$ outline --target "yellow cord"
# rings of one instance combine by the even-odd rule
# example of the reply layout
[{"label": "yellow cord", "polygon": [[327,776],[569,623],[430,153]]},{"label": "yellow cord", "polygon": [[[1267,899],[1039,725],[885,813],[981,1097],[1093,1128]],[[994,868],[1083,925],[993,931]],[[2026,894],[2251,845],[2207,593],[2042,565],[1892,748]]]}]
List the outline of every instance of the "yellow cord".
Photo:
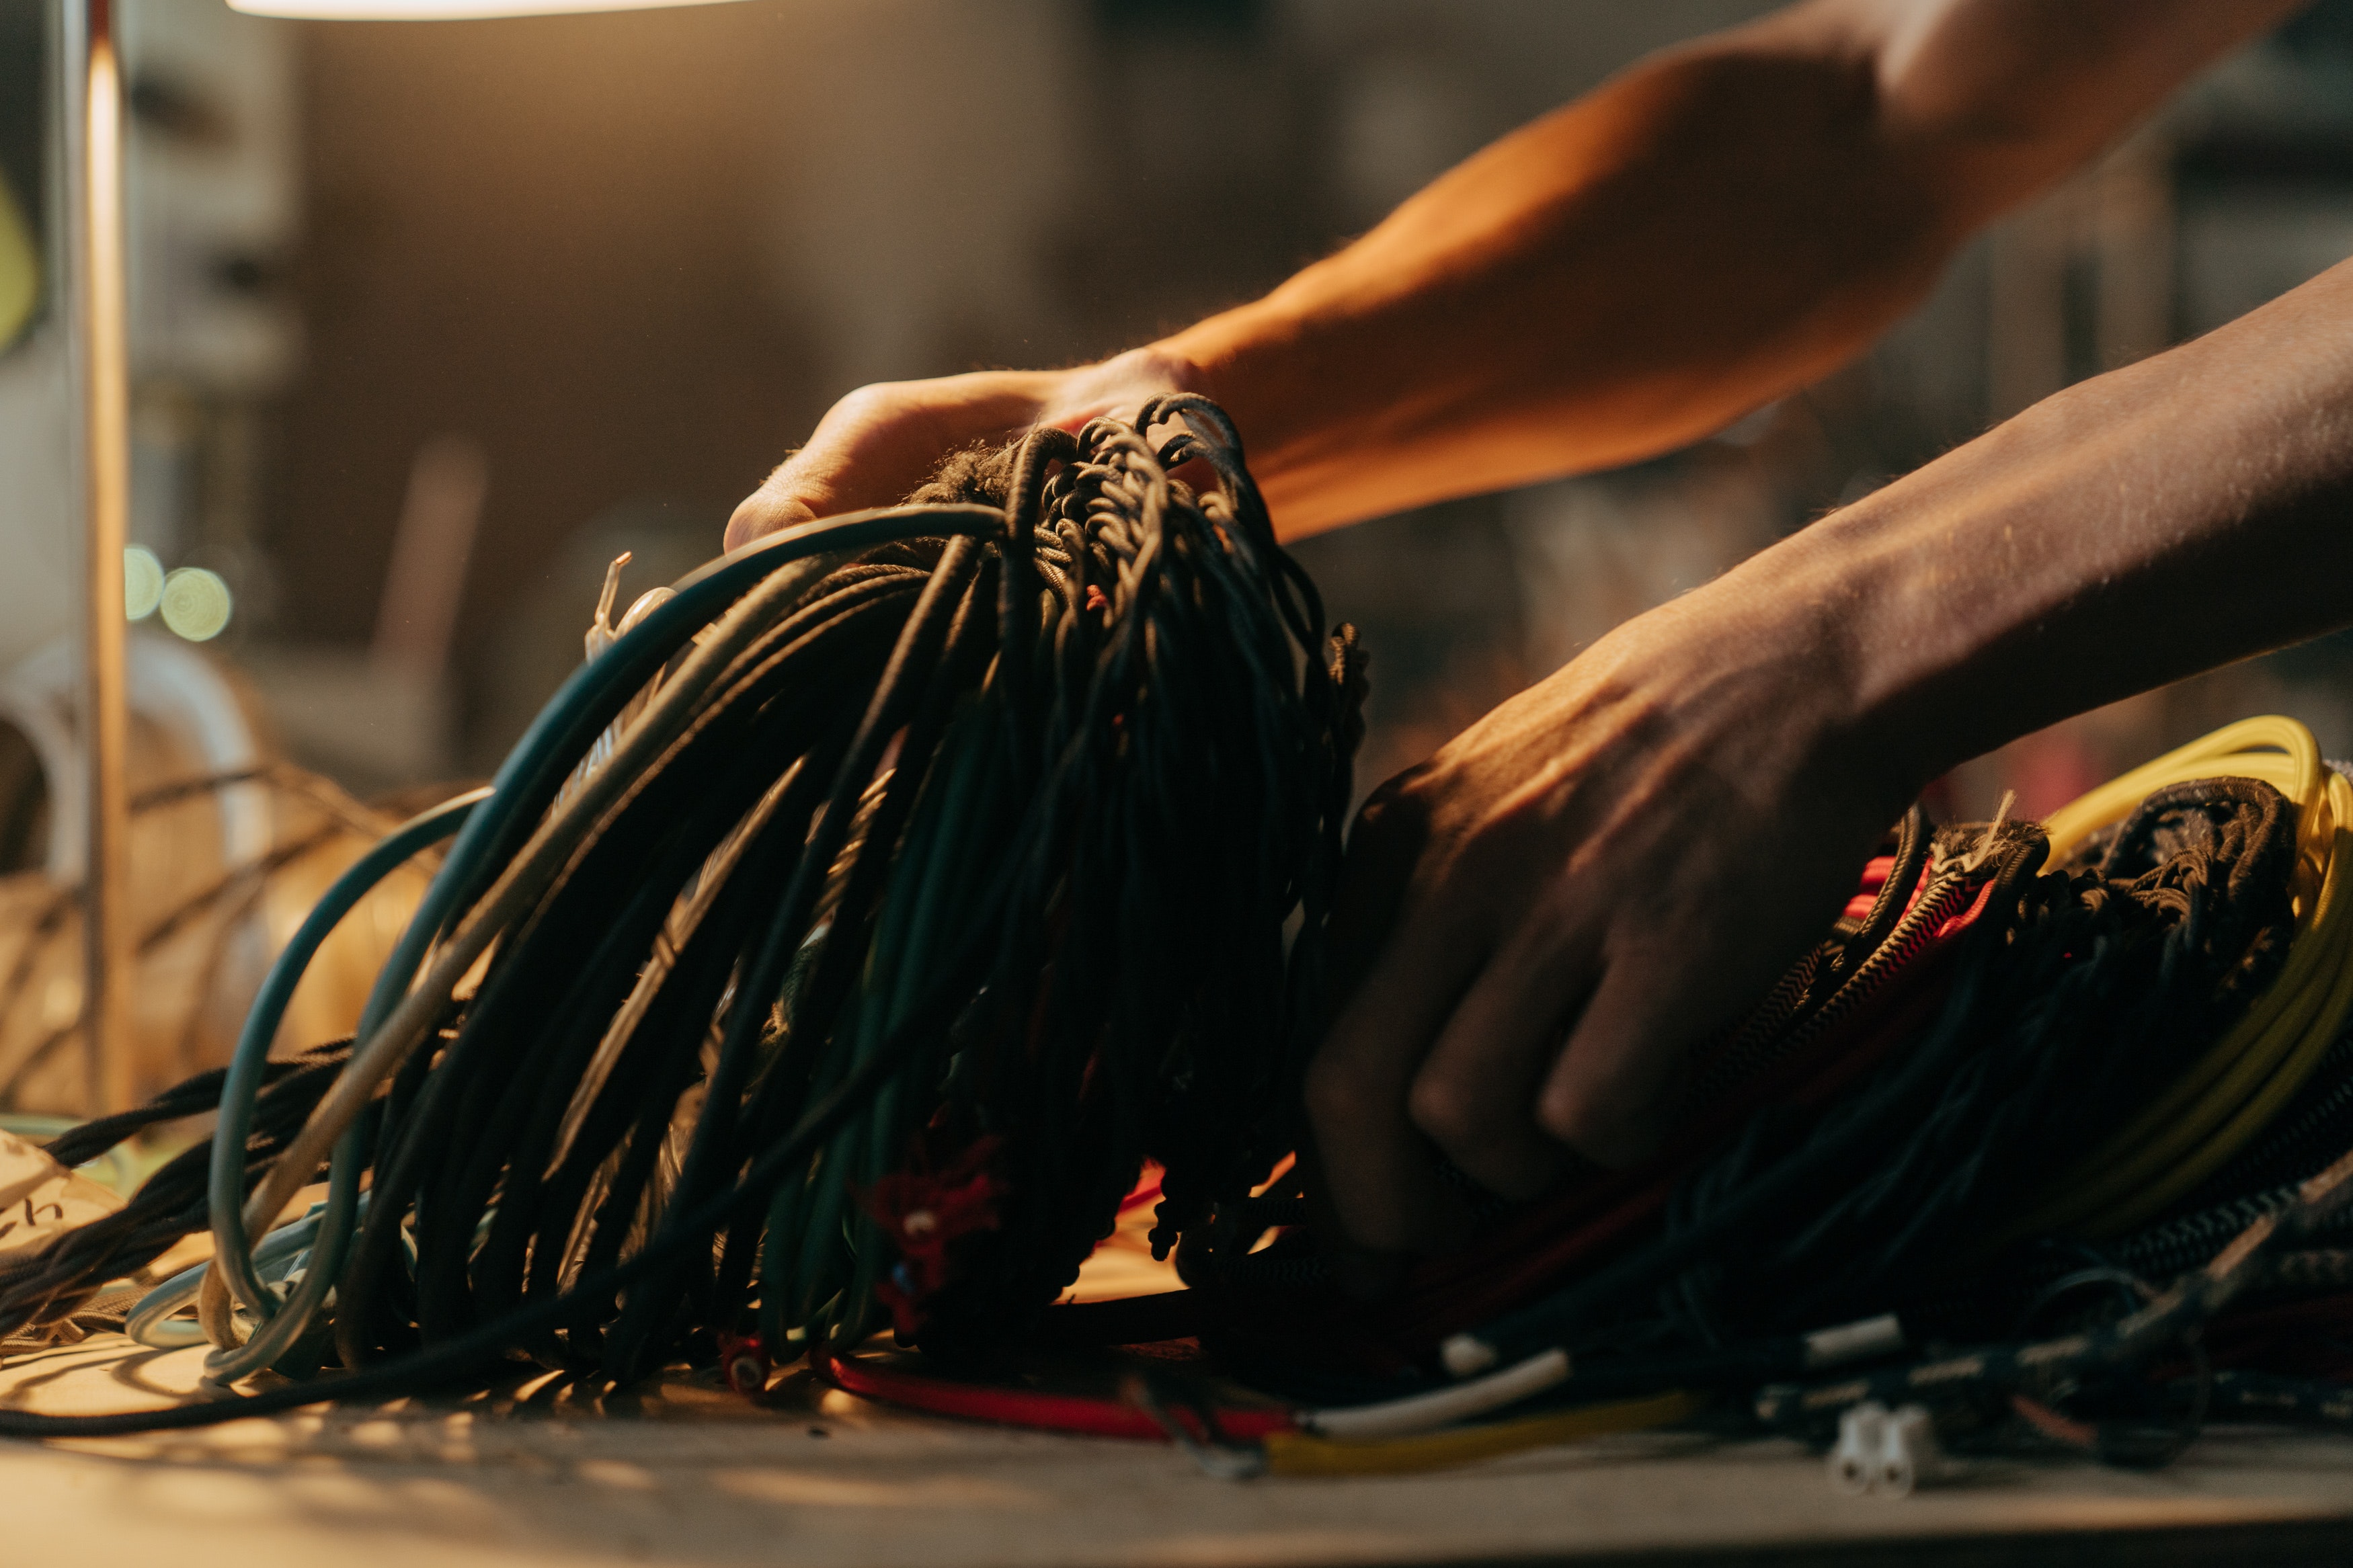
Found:
[{"label": "yellow cord", "polygon": [[2311,731],[2293,720],[2274,716],[2242,721],[2119,777],[2054,813],[2046,822],[2055,862],[2095,831],[2121,820],[2149,793],[2174,784],[2221,776],[2252,777],[2272,784],[2298,806],[2298,859],[2293,885],[2296,920],[2295,943],[2280,974],[2221,1042],[2124,1128],[2062,1174],[2042,1202],[2001,1238],[2062,1232],[2097,1237],[2128,1230],[2189,1191],[2246,1145],[2308,1079],[2353,1008],[2353,786],[2322,763]]},{"label": "yellow cord", "polygon": [[1271,1432],[1262,1441],[1269,1473],[1284,1476],[1343,1476],[1405,1473],[1456,1466],[1534,1448],[1616,1433],[1664,1426],[1688,1418],[1704,1407],[1704,1399],[1692,1393],[1676,1391],[1636,1400],[1596,1405],[1397,1438],[1348,1440],[1323,1437],[1299,1432]]},{"label": "yellow cord", "polygon": [[[2326,770],[2309,729],[2290,718],[2268,716],[2240,721],[2126,773],[2052,813],[2044,821],[2053,862],[2063,858],[2093,833],[2124,819],[2148,794],[2172,784],[2218,776],[2263,777],[2301,806],[2316,795]],[[2317,840],[2311,823],[2299,823],[2299,842],[2309,849]]]}]

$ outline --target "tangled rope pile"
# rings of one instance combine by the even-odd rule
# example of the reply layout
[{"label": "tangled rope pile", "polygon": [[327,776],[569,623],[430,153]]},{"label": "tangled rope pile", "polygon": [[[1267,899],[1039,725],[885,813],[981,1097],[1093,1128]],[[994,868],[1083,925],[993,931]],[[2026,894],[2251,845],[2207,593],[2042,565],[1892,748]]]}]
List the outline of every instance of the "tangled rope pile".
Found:
[{"label": "tangled rope pile", "polygon": [[[911,505],[831,521],[751,549],[646,602],[544,713],[490,789],[452,802],[394,834],[326,900],[288,949],[221,1086],[207,1206],[221,1263],[133,1317],[157,1343],[208,1336],[214,1382],[336,1359],[369,1389],[409,1388],[520,1349],[555,1367],[621,1379],[758,1332],[771,1345],[856,1342],[885,1315],[945,1356],[994,1356],[1054,1299],[1111,1224],[1147,1155],[1165,1169],[1162,1224],[1172,1237],[1221,1198],[1248,1193],[1292,1146],[1364,679],[1352,632],[1326,630],[1313,585],[1279,549],[1224,416],[1198,398],[1170,398],[1073,436],[1042,429],[992,462],[964,461]],[[307,956],[374,877],[463,826],[337,1070],[285,1079],[255,1106],[277,1013]],[[69,1237],[9,1287],[18,1322],[69,1310],[92,1273]],[[159,1236],[187,1216],[179,1181],[138,1200],[115,1229]],[[325,1201],[263,1258],[252,1241],[326,1165]],[[198,1324],[159,1315],[194,1292]],[[1198,491],[1168,472],[1190,463],[1213,481]]]},{"label": "tangled rope pile", "polygon": [[[2061,1440],[2130,1463],[2165,1458],[2213,1412],[2351,1420],[2353,1252],[2334,1249],[2353,1190],[2353,790],[2290,721],[2252,720],[2129,774],[2041,823],[1899,824],[1843,917],[1755,1011],[1696,1059],[1681,1135],[1646,1167],[1590,1175],[1533,1205],[1485,1204],[1485,1227],[1374,1305],[1344,1300],[1316,1256],[1293,1150],[1364,683],[1361,654],[1278,547],[1225,416],[1198,398],[1165,398],[1137,416],[956,458],[907,506],[818,523],[720,562],[591,635],[592,662],[550,706],[494,783],[394,832],[322,902],[264,990],[232,1068],[137,1114],[153,1120],[218,1103],[212,1161],[167,1166],[129,1209],[0,1274],[0,1329],[55,1320],[202,1221],[217,1259],[149,1293],[128,1324],[148,1344],[208,1342],[218,1388],[268,1366],[314,1382],[137,1417],[0,1416],[0,1431],[54,1436],[174,1425],[511,1375],[519,1363],[623,1381],[685,1358],[756,1390],[776,1360],[800,1358],[847,1390],[955,1415],[1183,1442],[1219,1474],[1402,1469],[1700,1415],[1819,1437],[1867,1401],[1920,1405],[1957,1441]],[[456,833],[443,868],[349,1043],[269,1065],[278,1013],[308,956],[375,878]],[[976,1380],[1029,1346],[1122,1345],[1194,1338],[1250,1398],[1159,1368],[1110,1401]],[[1174,1251],[1184,1290],[1078,1305],[1055,1300],[1124,1207],[1155,1200],[1155,1248]],[[885,1324],[953,1381],[860,1351]],[[261,1234],[324,1169],[326,1195],[298,1221]],[[84,1128],[59,1149],[77,1157],[121,1135],[131,1121]]]}]

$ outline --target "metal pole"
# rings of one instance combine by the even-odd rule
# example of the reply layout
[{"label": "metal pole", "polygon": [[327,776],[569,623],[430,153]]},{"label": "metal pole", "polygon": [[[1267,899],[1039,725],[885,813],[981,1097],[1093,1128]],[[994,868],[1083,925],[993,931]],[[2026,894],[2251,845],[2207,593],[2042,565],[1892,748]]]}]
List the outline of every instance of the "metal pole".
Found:
[{"label": "metal pole", "polygon": [[85,955],[82,1020],[89,1114],[128,1109],[131,1098],[128,1026],[126,637],[122,574],[130,499],[129,390],[123,191],[122,95],[111,0],[62,0],[69,267],[85,577],[81,605],[81,724],[85,834],[82,900]]}]

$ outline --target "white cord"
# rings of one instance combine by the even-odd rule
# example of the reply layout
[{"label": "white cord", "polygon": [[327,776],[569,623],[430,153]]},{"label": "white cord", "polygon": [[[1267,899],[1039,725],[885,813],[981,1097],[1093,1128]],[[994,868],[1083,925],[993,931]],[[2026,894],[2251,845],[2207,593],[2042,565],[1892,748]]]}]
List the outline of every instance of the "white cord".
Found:
[{"label": "white cord", "polygon": [[1567,1380],[1572,1366],[1567,1352],[1554,1348],[1477,1381],[1375,1405],[1303,1413],[1298,1423],[1304,1429],[1324,1436],[1352,1440],[1390,1437],[1420,1433],[1503,1407]]}]

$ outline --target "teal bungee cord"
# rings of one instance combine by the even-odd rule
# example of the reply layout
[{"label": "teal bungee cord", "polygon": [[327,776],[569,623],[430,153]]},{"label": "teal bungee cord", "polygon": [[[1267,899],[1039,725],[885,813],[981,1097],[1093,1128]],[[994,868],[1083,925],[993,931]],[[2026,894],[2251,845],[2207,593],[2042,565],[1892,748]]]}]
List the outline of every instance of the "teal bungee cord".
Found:
[{"label": "teal bungee cord", "polygon": [[[486,801],[515,802],[554,793],[581,733],[600,731],[681,644],[749,586],[782,540],[772,538],[711,563],[674,586],[674,595],[599,658],[577,668],[536,718],[488,786],[437,807],[397,830],[334,884],[280,956],[253,1006],[225,1085],[209,1195],[216,1256],[237,1300],[258,1318],[287,1325],[236,1350],[227,1344],[208,1366],[208,1376],[228,1381],[267,1364],[298,1336],[322,1300],[351,1237],[364,1152],[353,1140],[339,1141],[326,1215],[317,1224],[334,1267],[309,1272],[322,1283],[288,1303],[262,1285],[252,1268],[250,1235],[241,1208],[241,1155],[260,1074],[284,1008],[329,931],[375,885],[419,849],[458,832],[460,836],[380,972],[363,1012],[358,1035],[367,1038],[404,995],[430,947],[454,918],[473,881],[469,863],[487,856],[518,812],[473,809]],[[856,532],[868,517],[835,519],[826,531]]]},{"label": "teal bungee cord", "polygon": [[[529,831],[530,816],[544,809],[587,745],[681,647],[770,572],[829,549],[849,551],[946,527],[911,529],[907,508],[891,508],[849,514],[764,538],[702,566],[672,584],[673,595],[617,639],[604,655],[576,668],[533,720],[488,785],[489,808],[469,818],[379,976],[363,1015],[363,1040],[406,992],[426,955]],[[920,519],[934,524],[1002,527],[1002,516],[987,507],[921,508]]]},{"label": "teal bungee cord", "polygon": [[58,1415],[0,1408],[0,1436],[38,1439],[100,1437],[160,1430],[185,1430],[343,1399],[394,1397],[412,1384],[429,1384],[464,1373],[522,1331],[553,1323],[612,1292],[648,1279],[659,1267],[679,1262],[701,1232],[714,1228],[779,1177],[841,1123],[860,1099],[916,1048],[925,1030],[940,1026],[945,1009],[943,1000],[985,945],[979,926],[965,932],[956,956],[931,980],[923,1005],[889,1043],[885,1054],[866,1063],[847,1083],[812,1105],[785,1141],[761,1155],[735,1187],[713,1194],[686,1217],[688,1223],[650,1239],[645,1249],[624,1262],[605,1265],[560,1293],[527,1300],[507,1321],[484,1324],[457,1338],[422,1348],[399,1363],[333,1373],[315,1383],[292,1382],[250,1394],[195,1404],[101,1415]]},{"label": "teal bungee cord", "polygon": [[[125,1317],[123,1331],[128,1337],[152,1349],[188,1348],[208,1342],[201,1323],[176,1320],[173,1314],[194,1300],[213,1261],[208,1259],[197,1263],[153,1288],[132,1306]],[[265,1282],[280,1282],[297,1267],[304,1267],[327,1205],[322,1201],[311,1205],[303,1216],[262,1237],[248,1260],[248,1268]],[[364,1217],[368,1194],[360,1194],[354,1215]]]},{"label": "teal bungee cord", "polygon": [[[224,1081],[206,1192],[217,1263],[236,1300],[268,1325],[241,1346],[225,1343],[206,1363],[207,1378],[228,1381],[268,1364],[284,1352],[332,1287],[356,1218],[364,1153],[354,1131],[338,1149],[324,1212],[312,1222],[312,1231],[324,1235],[324,1254],[314,1258],[294,1300],[285,1303],[259,1276],[241,1205],[245,1149],[264,1068],[286,1008],[320,948],[342,920],[386,877],[419,851],[457,833],[492,791],[485,787],[459,795],[410,819],[373,847],[332,884],[272,964],[249,1012]],[[292,1326],[290,1331],[274,1326],[282,1314]]]},{"label": "teal bungee cord", "polygon": [[[1313,1034],[1312,986],[1348,791],[1363,658],[1278,549],[1223,416],[1189,397],[955,462],[911,505],[811,526],[714,563],[591,657],[533,724],[464,822],[374,988],[356,1038],[288,1065],[259,1059],[170,1092],[172,1110],[229,1092],[220,1142],[99,1237],[27,1273],[18,1295],[54,1319],[83,1254],[153,1258],[197,1215],[222,1219],[223,1273],[196,1280],[198,1321],[216,1345],[213,1381],[311,1362],[331,1321],[340,1390],[417,1389],[427,1379],[496,1375],[518,1352],[551,1368],[620,1380],[749,1336],[801,1344],[864,1333],[879,1307],[929,1351],[988,1357],[1053,1301],[1150,1157],[1165,1166],[1163,1226],[1174,1235],[1252,1187],[1295,1139],[1290,1096]],[[143,1338],[174,1340],[192,1281],[184,1273],[137,1308]],[[322,1174],[329,1200],[273,1236],[260,1230]],[[1227,485],[1196,492],[1168,471],[1217,453]]]},{"label": "teal bungee cord", "polygon": [[829,551],[845,552],[927,533],[1002,530],[1002,514],[986,506],[935,506],[871,510],[811,523],[754,542],[693,571],[672,585],[673,595],[618,638],[604,655],[576,668],[533,721],[491,780],[491,808],[476,816],[460,834],[400,943],[381,973],[369,1011],[387,1010],[409,984],[425,954],[527,835],[533,816],[544,809],[589,743],[682,647],[773,571]]},{"label": "teal bungee cord", "polygon": [[[588,744],[687,640],[756,592],[789,588],[784,577],[807,578],[820,554],[959,531],[1001,532],[1004,514],[987,506],[934,505],[852,514],[760,541],[691,574],[638,626],[619,637],[605,655],[577,669],[534,721],[487,789],[489,809],[471,813],[373,988],[357,1033],[358,1047],[322,1110],[364,1074],[373,1089],[406,1055],[375,1062],[393,1014],[409,1001],[415,972],[486,879],[485,871],[556,793]],[[316,1244],[337,1267],[310,1269],[295,1297],[280,1305],[253,1279],[224,1275],[224,1284],[254,1289],[248,1307],[269,1321],[254,1340],[235,1350],[226,1293],[207,1284],[199,1313],[222,1353],[208,1361],[207,1380],[228,1381],[268,1364],[301,1336],[332,1285],[354,1228],[358,1172],[365,1163],[355,1104],[347,1103],[345,1125],[334,1132],[329,1204]],[[222,1256],[250,1258],[251,1236],[302,1183],[290,1175],[308,1160],[299,1145],[280,1161],[232,1226],[216,1222],[216,1246]],[[654,710],[648,710],[606,764],[601,780],[625,776],[624,750],[655,751]],[[591,788],[559,815],[585,834],[609,794]],[[697,692],[666,687],[662,700],[674,711],[685,710]],[[496,931],[485,929],[463,967],[443,961],[453,983]],[[715,676],[728,662],[719,656],[696,659]]]}]

